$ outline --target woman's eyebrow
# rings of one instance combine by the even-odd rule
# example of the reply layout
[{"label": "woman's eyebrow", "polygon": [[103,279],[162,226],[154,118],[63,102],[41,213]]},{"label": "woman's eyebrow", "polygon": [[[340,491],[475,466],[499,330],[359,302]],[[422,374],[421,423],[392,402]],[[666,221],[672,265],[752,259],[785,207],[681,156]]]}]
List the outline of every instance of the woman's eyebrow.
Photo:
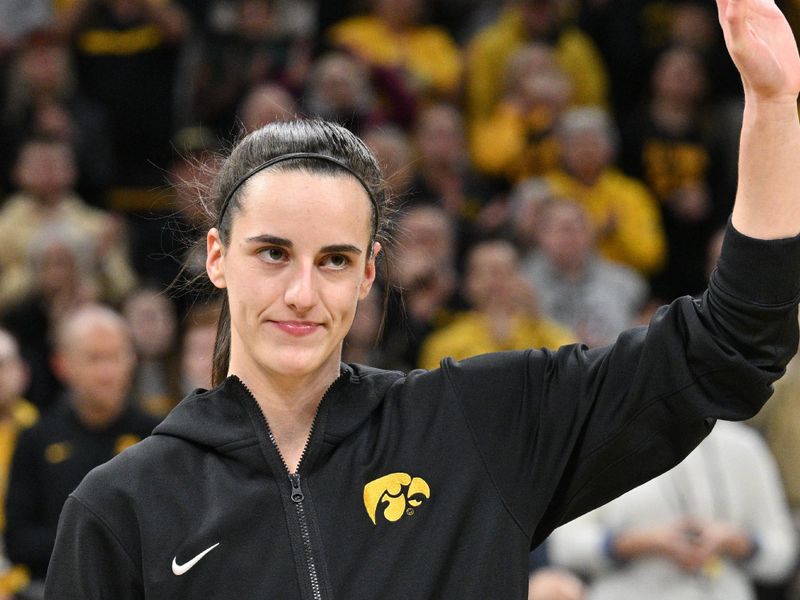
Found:
[{"label": "woman's eyebrow", "polygon": [[256,243],[269,244],[282,247],[291,248],[293,245],[292,241],[287,239],[267,234],[264,234],[256,236],[245,238],[245,243]]},{"label": "woman's eyebrow", "polygon": [[[257,243],[289,248],[293,247],[293,243],[291,240],[268,234],[263,234],[255,236],[249,237],[245,239],[245,243]],[[352,244],[335,244],[325,246],[319,250],[323,253],[350,253],[358,255],[362,253],[362,249]]]},{"label": "woman's eyebrow", "polygon": [[349,244],[338,244],[334,245],[329,245],[322,248],[320,252],[327,253],[346,253],[361,254],[362,250],[356,246]]}]

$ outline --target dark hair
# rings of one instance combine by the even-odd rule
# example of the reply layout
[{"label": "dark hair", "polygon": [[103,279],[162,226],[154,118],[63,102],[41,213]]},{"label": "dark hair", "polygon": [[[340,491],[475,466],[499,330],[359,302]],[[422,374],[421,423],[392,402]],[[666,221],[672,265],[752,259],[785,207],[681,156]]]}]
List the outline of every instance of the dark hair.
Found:
[{"label": "dark hair", "polygon": [[[323,155],[323,159],[311,157],[292,158],[271,164],[266,170],[271,171],[299,170],[317,174],[352,174],[362,182],[372,200],[372,238],[369,245],[370,254],[373,241],[379,241],[384,249],[388,249],[392,242],[389,200],[386,193],[382,174],[375,157],[363,141],[344,127],[327,121],[298,119],[298,120],[271,123],[247,135],[237,143],[220,167],[211,190],[211,197],[204,203],[211,226],[217,226],[222,244],[229,242],[232,221],[241,205],[241,201],[247,187],[247,181],[237,187],[243,177],[263,164],[283,155],[298,153],[311,153]],[[218,385],[227,375],[230,357],[231,327],[227,295],[224,291],[213,357],[212,385]],[[333,161],[325,160],[329,156]]]}]

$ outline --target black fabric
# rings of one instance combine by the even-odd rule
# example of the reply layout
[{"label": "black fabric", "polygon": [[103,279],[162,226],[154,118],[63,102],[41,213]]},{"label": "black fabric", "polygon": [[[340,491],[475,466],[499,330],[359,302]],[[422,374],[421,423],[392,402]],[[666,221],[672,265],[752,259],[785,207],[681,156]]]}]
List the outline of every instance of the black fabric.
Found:
[{"label": "black fabric", "polygon": [[11,560],[29,567],[34,578],[43,579],[55,540],[58,521],[64,502],[88,472],[117,454],[121,445],[147,437],[157,424],[157,420],[132,408],[126,410],[112,423],[102,429],[90,429],[81,423],[65,399],[54,405],[37,424],[21,433],[13,456],[6,502],[7,528],[5,536],[8,555]]},{"label": "black fabric", "polygon": [[731,226],[726,229],[723,251],[718,262],[718,267],[713,276],[719,286],[735,297],[761,304],[774,305],[797,304],[800,296],[800,236],[775,240],[766,242],[743,235]]},{"label": "black fabric", "polygon": [[73,47],[77,75],[80,87],[90,99],[99,104],[107,113],[113,146],[115,172],[112,185],[124,187],[145,187],[162,185],[164,178],[163,169],[167,167],[172,157],[170,141],[174,126],[174,110],[175,76],[180,50],[177,45],[169,42],[155,24],[141,16],[129,21],[121,20],[105,2],[97,2],[89,7],[84,21],[75,35]]},{"label": "black fabric", "polygon": [[[299,469],[307,531],[322,598],[445,599],[527,598],[528,551],[557,526],[675,465],[708,434],[716,418],[744,419],[757,412],[797,347],[797,266],[786,266],[782,274],[758,261],[772,259],[771,247],[782,246],[786,256],[797,252],[800,242],[762,242],[738,238],[726,244],[719,270],[702,299],[682,298],[658,312],[650,327],[625,332],[612,347],[590,350],[576,344],[553,352],[535,350],[493,354],[458,362],[447,359],[439,370],[402,373],[343,365],[343,374],[321,404],[307,453]],[[282,598],[312,598],[307,556],[296,540],[303,535],[289,479],[255,400],[235,377],[217,388],[190,396],[171,413],[150,438],[93,472],[67,501],[47,582],[47,598]],[[173,559],[182,564],[218,542],[188,573],[176,577],[170,570]],[[372,495],[372,484],[388,475],[396,482]],[[741,274],[742,252],[754,272]]]}]

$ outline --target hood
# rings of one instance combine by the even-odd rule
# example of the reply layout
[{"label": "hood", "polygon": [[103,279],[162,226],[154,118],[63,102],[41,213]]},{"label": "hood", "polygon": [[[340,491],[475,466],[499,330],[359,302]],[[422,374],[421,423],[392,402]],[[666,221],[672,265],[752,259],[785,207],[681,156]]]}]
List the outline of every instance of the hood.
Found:
[{"label": "hood", "polygon": [[[163,435],[175,437],[222,452],[256,443],[264,427],[260,409],[251,394],[238,377],[230,376],[218,386],[210,390],[197,390],[181,401],[153,431],[153,435]],[[324,427],[322,433],[326,442],[336,444],[349,435],[382,404],[390,388],[405,378],[403,373],[376,369],[359,365],[342,364],[340,376],[332,386],[320,408],[326,414],[319,421]]]}]

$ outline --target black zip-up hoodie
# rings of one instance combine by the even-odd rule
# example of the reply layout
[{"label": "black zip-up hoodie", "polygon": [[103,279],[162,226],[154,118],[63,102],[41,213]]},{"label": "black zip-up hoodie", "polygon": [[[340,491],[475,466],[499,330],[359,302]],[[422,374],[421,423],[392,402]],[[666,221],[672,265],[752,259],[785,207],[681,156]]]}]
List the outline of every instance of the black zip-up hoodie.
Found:
[{"label": "black zip-up hoodie", "polygon": [[323,398],[298,473],[289,476],[256,401],[238,379],[232,376],[216,389],[187,397],[147,439],[91,473],[66,502],[47,582],[47,599],[379,599],[525,599],[528,551],[560,524],[607,501],[678,463],[709,432],[715,418],[744,419],[757,412],[797,346],[797,307],[800,276],[800,240],[760,242],[729,231],[719,267],[702,299],[684,298],[659,311],[649,327],[623,333],[614,346],[590,350],[574,345],[553,352],[536,350],[488,355],[460,362],[444,361],[441,369],[403,374],[347,365]]}]

